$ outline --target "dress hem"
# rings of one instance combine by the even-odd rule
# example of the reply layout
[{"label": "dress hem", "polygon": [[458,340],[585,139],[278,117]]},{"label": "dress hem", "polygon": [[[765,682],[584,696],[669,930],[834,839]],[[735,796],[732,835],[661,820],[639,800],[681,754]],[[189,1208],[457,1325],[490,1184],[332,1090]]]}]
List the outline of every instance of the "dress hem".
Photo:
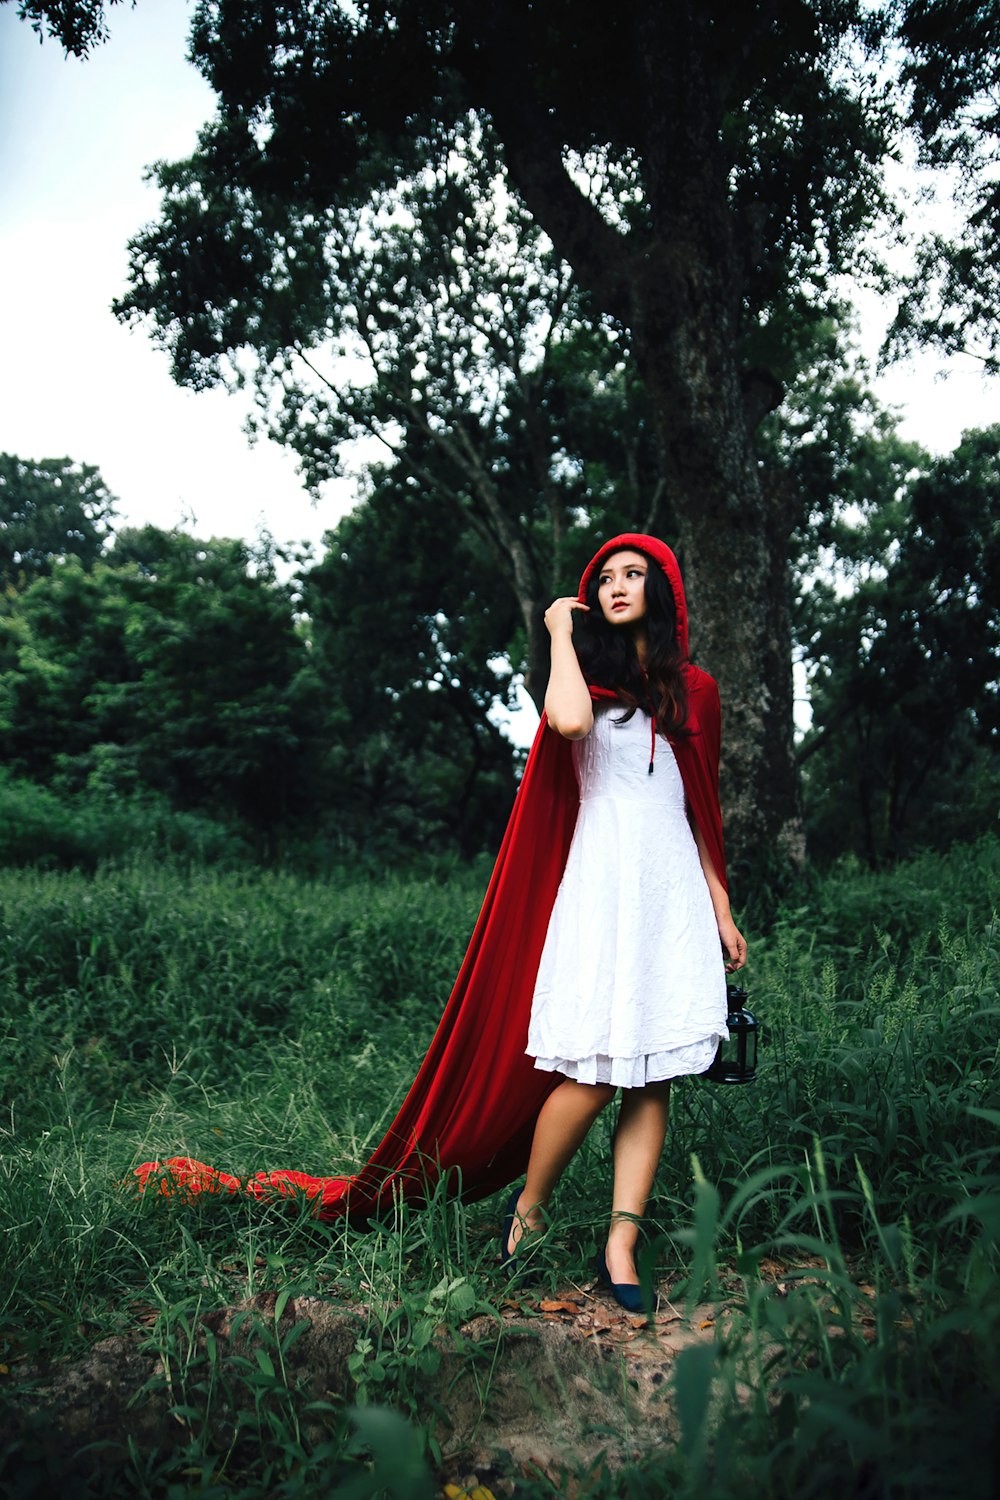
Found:
[{"label": "dress hem", "polygon": [[695,1043],[658,1052],[623,1058],[599,1054],[577,1059],[554,1057],[534,1057],[534,1066],[537,1070],[561,1073],[570,1080],[590,1084],[607,1084],[614,1087],[637,1088],[652,1082],[665,1081],[676,1077],[700,1075],[708,1070],[714,1060],[721,1037],[717,1032]]}]

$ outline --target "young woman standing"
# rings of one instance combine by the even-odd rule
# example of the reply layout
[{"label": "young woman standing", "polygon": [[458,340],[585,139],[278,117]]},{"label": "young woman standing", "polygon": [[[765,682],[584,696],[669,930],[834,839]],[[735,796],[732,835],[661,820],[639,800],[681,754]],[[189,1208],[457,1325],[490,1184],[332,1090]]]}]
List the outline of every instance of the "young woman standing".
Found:
[{"label": "young woman standing", "polygon": [[320,1218],[365,1221],[407,1200],[419,1204],[443,1177],[469,1201],[497,1192],[527,1168],[527,1182],[513,1192],[501,1238],[501,1258],[509,1264],[525,1235],[540,1227],[555,1183],[597,1115],[621,1087],[622,1106],[615,1136],[610,1228],[598,1268],[624,1307],[639,1307],[634,1246],[666,1131],[670,1078],[706,1070],[726,1029],[725,967],[742,968],[747,948],[729,912],[718,791],[720,720],[718,691],[712,678],[688,660],[687,609],[676,557],[664,543],[647,535],[627,533],[606,543],[585,570],[578,597],[557,599],[546,613],[553,655],[544,717],[532,748],[474,932],[428,1052],[392,1123],[366,1163],[350,1176],[320,1176],[285,1168],[239,1177],[186,1156],[147,1162],[135,1169],[140,1186],[166,1194],[231,1193],[304,1198]]},{"label": "young woman standing", "polygon": [[747,947],[731,916],[721,863],[721,823],[708,786],[707,830],[698,824],[683,778],[717,761],[718,700],[714,682],[687,659],[686,602],[673,552],[651,537],[617,538],[596,556],[583,576],[579,596],[556,599],[544,616],[551,638],[551,673],[544,704],[549,730],[570,741],[581,803],[535,980],[526,1050],[538,1069],[562,1075],[536,1120],[525,1184],[512,1194],[502,1236],[501,1257],[510,1264],[524,1236],[543,1228],[552,1191],[595,1119],[621,1087],[622,1103],[614,1139],[610,1226],[597,1270],[623,1307],[641,1307],[635,1256],[640,1220],[650,1194],[667,1127],[671,1078],[706,1071],[727,1028],[726,971],[741,968]]}]

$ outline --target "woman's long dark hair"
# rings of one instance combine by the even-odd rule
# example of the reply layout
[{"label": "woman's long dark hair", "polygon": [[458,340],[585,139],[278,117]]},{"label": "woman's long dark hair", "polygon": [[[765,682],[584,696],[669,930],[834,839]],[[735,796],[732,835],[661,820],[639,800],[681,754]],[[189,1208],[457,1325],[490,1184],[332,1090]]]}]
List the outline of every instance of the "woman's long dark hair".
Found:
[{"label": "woman's long dark hair", "polygon": [[658,562],[641,549],[628,547],[646,559],[648,566],[645,580],[647,652],[646,671],[640,666],[632,631],[625,626],[613,626],[604,617],[597,597],[602,567],[594,568],[585,591],[589,614],[578,613],[574,618],[573,642],[587,682],[613,690],[628,710],[620,722],[626,722],[639,707],[655,717],[658,731],[666,737],[678,737],[687,733],[688,702],[677,635],[676,604],[670,583]]}]

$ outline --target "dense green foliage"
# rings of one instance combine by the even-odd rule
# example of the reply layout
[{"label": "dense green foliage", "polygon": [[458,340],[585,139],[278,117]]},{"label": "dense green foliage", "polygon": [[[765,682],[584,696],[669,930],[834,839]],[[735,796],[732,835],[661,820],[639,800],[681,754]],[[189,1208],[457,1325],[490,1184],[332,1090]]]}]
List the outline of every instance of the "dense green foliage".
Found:
[{"label": "dense green foliage", "polygon": [[[617,489],[633,529],[665,530],[680,543],[704,658],[720,681],[733,732],[724,744],[731,839],[741,860],[765,843],[801,866],[805,855],[793,745],[789,547],[802,507],[776,506],[760,478],[755,432],[806,363],[818,329],[843,317],[844,278],[856,275],[899,294],[895,341],[938,338],[952,348],[976,339],[988,362],[997,348],[996,167],[1000,142],[994,89],[1000,34],[990,6],[907,0],[875,7],[857,0],[621,0],[617,5],[499,0],[472,8],[444,0],[290,7],[205,0],[193,18],[190,55],[217,96],[218,110],[189,159],[158,165],[161,213],[134,237],[121,316],[144,324],[169,353],[175,378],[190,385],[254,381],[268,430],[303,454],[313,476],[342,463],[344,435],[376,434],[416,503],[429,486],[447,497],[459,563],[471,533],[520,613],[519,632],[498,642],[539,702],[546,670],[539,616],[563,577],[564,540],[580,519],[579,469],[598,465],[602,427],[567,432],[556,376],[560,346],[582,333],[596,354],[594,397],[609,372],[626,392],[640,391],[650,442],[629,445],[638,411],[618,429],[617,447],[647,450]],[[910,153],[943,171],[936,180],[954,199],[947,241],[895,203],[891,164]],[[898,237],[912,245],[921,268],[912,281],[893,272],[882,246]],[[38,6],[54,28],[67,25],[58,9]]]},{"label": "dense green foliage", "polygon": [[[796,628],[809,677],[813,726],[800,748],[812,852],[822,858],[852,847],[874,865],[918,847],[948,848],[952,840],[993,822],[1000,799],[996,752],[1000,728],[1000,426],[966,434],[952,454],[935,459],[879,430],[855,435],[839,497],[820,527],[827,550],[824,567],[812,565],[796,607]],[[814,460],[814,471],[831,457],[832,444]]]},{"label": "dense green foliage", "polygon": [[[802,868],[805,852],[793,743],[789,545],[805,515],[762,483],[755,432],[804,370],[821,330],[843,320],[844,277],[858,274],[899,294],[894,344],[934,339],[951,349],[977,339],[988,366],[997,346],[997,186],[1000,125],[994,87],[1000,43],[995,7],[952,0],[751,0],[623,0],[616,6],[498,0],[472,8],[446,0],[290,5],[204,0],[192,14],[190,55],[219,102],[190,159],[156,165],[162,212],[134,237],[121,316],[144,323],[170,354],[176,379],[196,387],[220,381],[256,386],[263,427],[298,450],[313,481],[343,466],[345,438],[376,436],[395,472],[388,483],[418,505],[430,491],[446,503],[457,568],[474,552],[489,558],[509,607],[496,610],[493,656],[521,669],[537,703],[545,676],[541,612],[565,576],[565,544],[595,497],[584,480],[606,454],[606,423],[567,431],[563,378],[580,342],[589,346],[592,407],[625,411],[612,448],[627,464],[615,497],[634,525],[658,530],[668,516],[691,584],[702,652],[721,684],[733,731],[724,743],[731,839],[741,861],[767,846]],[[21,0],[21,13],[81,55],[106,35],[103,0]],[[954,208],[947,239],[893,201],[895,164],[916,154]],[[903,847],[894,807],[914,799],[891,774],[889,836],[879,841],[873,812],[863,819],[871,858]],[[901,239],[914,250],[915,275],[893,273],[882,246]],[[495,750],[481,721],[469,736],[475,758]],[[898,763],[913,752],[898,734],[887,752]]]},{"label": "dense green foliage", "polygon": [[[493,1268],[496,1207],[446,1205],[346,1234],[286,1209],[213,1201],[190,1206],[127,1192],[129,1167],[152,1156],[185,1151],[242,1173],[280,1164],[333,1173],[359,1162],[391,1117],[433,1028],[475,915],[485,871],[431,881],[308,883],[285,875],[173,870],[141,861],[95,874],[8,871],[0,875],[0,1011],[5,1016],[0,1216],[4,1219],[0,1364],[78,1348],[98,1335],[156,1317],[150,1336],[182,1373],[185,1330],[195,1317],[255,1291],[320,1295],[367,1309],[352,1367],[356,1389],[332,1394],[323,1448],[302,1439],[303,1397],[280,1379],[228,1393],[247,1407],[244,1444],[213,1449],[212,1405],[229,1399],[209,1370],[191,1365],[184,1387],[186,1447],[137,1460],[142,1482],[119,1454],[105,1493],[151,1493],[186,1470],[248,1497],[282,1481],[289,1496],[316,1496],[349,1459],[347,1406],[359,1397],[418,1411],[426,1337],[439,1325],[455,1330],[505,1292]],[[865,1474],[864,1496],[911,1500],[929,1493],[987,1500],[991,1478],[982,1443],[998,1392],[996,1028],[1000,846],[990,837],[945,857],[925,855],[885,876],[846,867],[833,871],[753,943],[749,988],[766,1030],[759,1079],[749,1090],[680,1085],[648,1230],[649,1257],[678,1298],[711,1292],[732,1306],[726,1336],[678,1365],[682,1442],[665,1463],[593,1479],[593,1496],[758,1493],[790,1500],[839,1492]],[[597,1190],[610,1121],[601,1123],[559,1190],[555,1229],[538,1251],[543,1286],[584,1277],[604,1211]],[[63,1457],[18,1427],[5,1476],[29,1461],[44,1488]],[[501,1325],[483,1367],[503,1354]]]},{"label": "dense green foliage", "polygon": [[77,464],[67,458],[34,462],[0,452],[0,590],[22,588],[36,576],[50,572],[56,559],[71,555],[88,565],[94,562],[110,537],[116,503],[95,466]]},{"label": "dense green foliage", "polygon": [[296,697],[296,672],[304,650],[295,632],[290,592],[277,584],[268,552],[230,541],[203,543],[184,535],[148,529],[121,532],[110,552],[89,569],[71,557],[14,598],[0,616],[0,741],[8,770],[67,792],[126,795],[142,789],[165,795],[176,807],[221,811],[255,830],[277,825],[295,802],[290,762],[308,712]]},{"label": "dense green foliage", "polygon": [[[66,533],[66,513],[103,489],[94,471],[14,463],[26,480],[36,538],[32,565],[0,599],[0,862],[94,866],[137,846],[209,858],[255,857],[317,870],[359,856],[379,866],[452,850],[467,856],[497,848],[514,793],[516,756],[493,717],[514,692],[509,642],[526,628],[478,532],[450,536],[451,497],[431,484],[418,495],[396,468],[379,471],[371,494],[329,534],[320,560],[284,557],[265,537],[255,545],[142,527],[84,538]],[[996,804],[997,683],[1000,670],[1000,428],[967,434],[953,454],[937,460],[897,440],[888,419],[841,369],[836,341],[779,423],[764,432],[764,471],[777,499],[803,511],[794,567],[801,582],[794,627],[810,681],[813,727],[800,748],[812,852],[824,861],[854,850],[874,865],[979,832]],[[610,382],[590,401],[584,388],[601,361],[579,338],[562,348],[543,400],[561,404],[572,432],[594,417],[608,422],[602,462],[575,467],[571,485],[586,506],[562,539],[562,573],[551,592],[570,590],[600,526],[625,523],[612,509],[619,475],[631,467],[613,439],[632,394]],[[7,499],[22,506],[14,476]]]},{"label": "dense green foliage", "polygon": [[[254,545],[226,539],[200,540],[175,530],[122,528],[98,547],[66,535],[68,472],[56,482],[53,464],[15,464],[32,480],[8,485],[3,516],[33,507],[33,566],[0,594],[0,861],[88,864],[138,846],[215,857],[243,853],[275,861],[290,855],[319,867],[352,855],[413,857],[436,845],[471,854],[498,844],[514,790],[514,753],[489,718],[511,675],[495,656],[495,614],[509,615],[509,605],[473,548],[462,566],[434,541],[448,529],[439,504],[427,504],[416,518],[389,484],[380,504],[342,522],[320,563],[288,578],[295,561],[264,538]],[[89,470],[73,494],[78,509],[98,482]]]}]

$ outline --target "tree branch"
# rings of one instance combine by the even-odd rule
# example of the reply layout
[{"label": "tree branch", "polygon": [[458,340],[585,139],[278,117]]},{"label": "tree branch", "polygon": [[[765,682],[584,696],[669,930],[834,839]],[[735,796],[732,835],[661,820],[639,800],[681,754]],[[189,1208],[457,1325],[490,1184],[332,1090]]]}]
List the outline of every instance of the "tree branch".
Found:
[{"label": "tree branch", "polygon": [[572,181],[563,161],[563,145],[544,109],[536,102],[533,78],[519,49],[507,6],[489,5],[481,27],[482,44],[463,61],[469,78],[480,95],[503,147],[508,173],[529,212],[550,239],[558,255],[572,266],[579,282],[594,293],[604,310],[624,324],[628,324],[630,309],[628,264],[633,252],[627,240],[607,223],[597,208]]}]

